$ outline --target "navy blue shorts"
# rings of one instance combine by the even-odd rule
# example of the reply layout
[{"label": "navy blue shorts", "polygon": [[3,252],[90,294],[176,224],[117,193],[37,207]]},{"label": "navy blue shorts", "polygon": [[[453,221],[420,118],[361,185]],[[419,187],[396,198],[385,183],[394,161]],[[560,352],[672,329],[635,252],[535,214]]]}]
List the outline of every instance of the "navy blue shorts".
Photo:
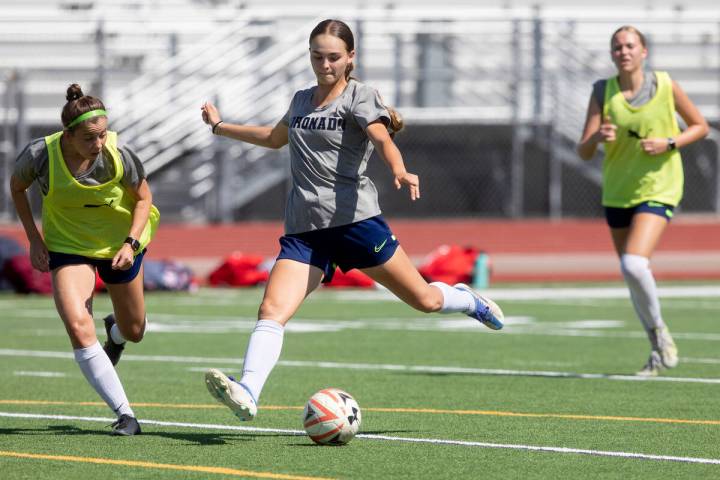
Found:
[{"label": "navy blue shorts", "polygon": [[651,213],[662,217],[669,221],[673,217],[674,208],[673,206],[653,201],[647,201],[631,207],[627,208],[605,207],[605,212],[607,224],[612,228],[626,228],[630,226],[634,215],[638,213]]},{"label": "navy blue shorts", "polygon": [[382,216],[378,215],[362,221],[346,225],[295,234],[284,235],[280,239],[281,248],[277,260],[288,259],[315,266],[322,270],[324,274],[323,283],[330,282],[337,267],[346,272],[354,268],[362,269],[382,265],[392,257],[398,247],[399,243]]},{"label": "navy blue shorts", "polygon": [[134,259],[132,267],[126,270],[112,270],[112,259],[100,259],[87,257],[79,255],[56,252],[49,252],[49,269],[53,270],[62,266],[67,265],[87,264],[96,268],[99,275],[105,284],[116,284],[129,283],[138,275],[146,249],[143,249],[143,251],[137,254]]}]

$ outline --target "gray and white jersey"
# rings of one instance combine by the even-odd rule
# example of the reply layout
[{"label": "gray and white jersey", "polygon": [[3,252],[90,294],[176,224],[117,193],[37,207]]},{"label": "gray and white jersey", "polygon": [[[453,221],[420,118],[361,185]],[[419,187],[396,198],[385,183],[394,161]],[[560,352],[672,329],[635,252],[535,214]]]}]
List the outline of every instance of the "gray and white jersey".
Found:
[{"label": "gray and white jersey", "polygon": [[[44,136],[31,141],[17,157],[13,175],[25,183],[30,183],[37,180],[43,194],[47,194],[49,187],[49,155]],[[100,185],[109,181],[116,175],[113,162],[101,153],[87,170],[76,177],[79,183],[89,186]],[[120,181],[125,187],[136,188],[142,179],[146,178],[144,168],[139,158],[129,147],[125,146],[118,148],[125,173]]]},{"label": "gray and white jersey", "polygon": [[288,137],[291,161],[292,185],[285,212],[285,234],[291,234],[344,225],[360,221],[381,214],[377,191],[372,181],[364,175],[373,147],[365,130],[370,123],[379,120],[388,125],[389,115],[376,89],[351,79],[342,94],[327,105],[319,108],[312,105],[312,97],[316,87],[296,92],[287,112],[281,121],[288,126]]}]

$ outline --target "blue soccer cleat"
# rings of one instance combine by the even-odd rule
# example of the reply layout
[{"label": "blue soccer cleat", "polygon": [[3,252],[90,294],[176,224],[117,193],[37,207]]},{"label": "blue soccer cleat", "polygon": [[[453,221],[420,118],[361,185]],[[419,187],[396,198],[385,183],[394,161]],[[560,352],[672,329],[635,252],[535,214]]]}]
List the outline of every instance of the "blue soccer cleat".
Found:
[{"label": "blue soccer cleat", "polygon": [[454,284],[454,288],[470,293],[473,297],[475,301],[475,309],[472,313],[468,313],[469,316],[479,321],[489,328],[495,330],[499,330],[503,328],[503,324],[504,314],[498,305],[488,298],[481,296],[474,290],[468,286],[462,283]]}]

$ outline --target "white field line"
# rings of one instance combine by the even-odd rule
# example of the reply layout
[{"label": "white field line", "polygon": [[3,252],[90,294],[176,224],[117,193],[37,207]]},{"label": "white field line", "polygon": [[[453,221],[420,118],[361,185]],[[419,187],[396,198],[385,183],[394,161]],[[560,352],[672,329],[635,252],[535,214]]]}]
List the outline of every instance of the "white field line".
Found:
[{"label": "white field line", "polygon": [[[350,330],[389,331],[416,331],[446,333],[465,331],[475,334],[508,335],[523,335],[565,337],[621,338],[647,338],[643,331],[610,331],[605,329],[617,329],[624,325],[623,321],[591,319],[562,322],[537,322],[530,317],[510,316],[505,318],[506,328],[499,332],[480,327],[476,321],[468,318],[430,317],[421,317],[343,320],[339,319],[310,319],[296,318],[286,326],[285,332],[294,334],[313,333],[329,333]],[[251,332],[256,322],[255,318],[234,317],[213,317],[209,315],[196,315],[154,314],[149,319],[148,332],[155,334],[209,334],[247,333]],[[672,331],[674,339],[714,342],[720,341],[720,333],[686,332]],[[64,335],[62,329],[30,329],[35,335],[50,336]],[[104,334],[104,327],[97,329],[98,333]],[[19,316],[30,316],[25,314]]]},{"label": "white field line", "polygon": [[684,357],[680,357],[680,361],[685,363],[704,364],[720,365],[720,358],[698,358]]},{"label": "white field line", "polygon": [[[368,434],[358,434],[357,438],[361,439],[430,444],[502,449],[599,456],[660,461],[720,465],[720,459],[647,454],[631,452],[595,450],[549,446],[540,446],[517,444],[505,444],[443,439],[402,437]],[[299,430],[265,428],[215,424],[205,424],[148,420],[142,419],[142,424],[166,427],[175,427],[201,429],[239,431],[265,433],[277,433],[295,436],[303,436],[306,432]],[[0,412],[0,417],[54,420],[66,420],[111,423],[116,419],[104,417],[91,417],[22,413]]]},{"label": "white field line", "polygon": [[38,371],[14,371],[12,375],[19,376],[23,376],[44,377],[48,378],[57,377],[67,377],[67,374],[62,372]]},{"label": "white field line", "polygon": [[[715,311],[720,311],[720,298],[712,300],[665,298],[660,298],[660,302],[663,310],[684,310],[691,309],[694,311],[702,310]],[[534,303],[546,306],[571,307],[575,306],[590,307],[604,309],[608,308],[608,300],[614,299],[563,299],[560,298],[551,300],[543,299],[539,300],[523,301],[526,305]],[[623,298],[616,300],[624,302]],[[615,306],[620,305],[616,301]],[[628,298],[626,302],[630,302]],[[630,303],[624,305],[631,305]]]},{"label": "white field line", "polygon": [[[630,298],[626,286],[608,287],[557,287],[551,286],[542,288],[492,288],[482,291],[494,300],[509,300],[513,301],[532,300],[606,299],[621,299]],[[202,299],[207,299],[211,304],[216,305],[254,304],[259,302],[261,295],[251,301],[243,295],[244,291],[240,290],[214,289],[206,288],[184,299],[173,299],[173,304],[191,304],[196,302],[202,306]],[[323,290],[316,295],[310,297],[308,301],[323,301],[329,299],[341,301],[355,301],[400,300],[387,290],[341,290],[337,291]],[[658,287],[659,298],[702,298],[711,297],[720,298],[720,285],[690,285],[688,286],[676,286]],[[28,302],[14,297],[4,299],[0,298],[0,305],[8,307],[27,307]]]},{"label": "white field line", "polygon": [[[631,375],[618,375],[598,373],[582,373],[554,371],[495,369],[456,367],[385,364],[353,363],[280,360],[277,365],[287,367],[341,369],[350,370],[385,371],[417,373],[441,373],[475,375],[510,376],[556,378],[573,378],[577,379],[654,382],[667,382],[713,384],[720,384],[720,378],[678,377],[659,376],[655,377],[642,377]],[[242,365],[243,358],[165,356],[133,355],[127,354],[123,356],[123,361],[206,364],[217,366],[222,365]],[[33,350],[0,349],[0,356],[47,358],[60,358],[73,359],[73,353]]]},{"label": "white field line", "polygon": [[[603,331],[556,327],[544,329],[541,322],[535,326],[526,326],[506,328],[501,332],[490,330],[480,326],[474,321],[470,327],[463,327],[456,325],[451,325],[445,328],[432,324],[426,321],[425,325],[411,324],[404,326],[388,324],[376,327],[368,325],[361,327],[357,325],[343,324],[324,325],[318,322],[306,324],[300,320],[296,320],[287,325],[286,333],[329,333],[347,330],[414,331],[445,333],[451,333],[469,331],[479,335],[513,335],[518,336],[525,335],[551,337],[597,338],[632,339],[646,339],[646,333],[638,331]],[[194,326],[180,326],[156,323],[150,323],[148,329],[153,335],[171,333],[183,334],[187,333],[204,334],[245,334],[252,332],[252,327],[243,328],[223,327],[217,327],[205,329],[200,325]],[[705,342],[720,342],[720,333],[702,333],[698,332],[688,333],[673,331],[672,335],[675,339]],[[32,329],[32,333],[36,336],[66,336],[65,330],[59,329]],[[98,336],[105,334],[104,328],[97,330]]]}]

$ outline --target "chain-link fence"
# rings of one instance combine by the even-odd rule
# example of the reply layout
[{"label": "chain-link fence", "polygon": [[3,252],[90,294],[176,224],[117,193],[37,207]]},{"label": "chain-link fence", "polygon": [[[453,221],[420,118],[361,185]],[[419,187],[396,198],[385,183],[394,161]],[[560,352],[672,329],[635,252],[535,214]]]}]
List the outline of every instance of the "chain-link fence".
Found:
[{"label": "chain-link fence", "polygon": [[[395,139],[409,171],[419,175],[421,184],[421,200],[411,203],[406,190],[396,191],[388,167],[375,154],[370,160],[367,172],[379,191],[381,208],[387,216],[412,218],[469,217],[599,217],[603,215],[601,204],[601,153],[589,162],[580,161],[569,144],[560,149],[551,147],[551,141],[563,141],[553,137],[550,126],[536,127],[517,125],[472,124],[464,122],[455,124],[409,124]],[[704,140],[683,150],[686,190],[679,211],[698,213],[717,212],[719,176],[717,144],[712,140]],[[280,183],[265,194],[236,211],[234,219],[271,219],[282,218],[288,183]],[[522,142],[520,178],[514,178],[511,154],[514,141]]]}]

